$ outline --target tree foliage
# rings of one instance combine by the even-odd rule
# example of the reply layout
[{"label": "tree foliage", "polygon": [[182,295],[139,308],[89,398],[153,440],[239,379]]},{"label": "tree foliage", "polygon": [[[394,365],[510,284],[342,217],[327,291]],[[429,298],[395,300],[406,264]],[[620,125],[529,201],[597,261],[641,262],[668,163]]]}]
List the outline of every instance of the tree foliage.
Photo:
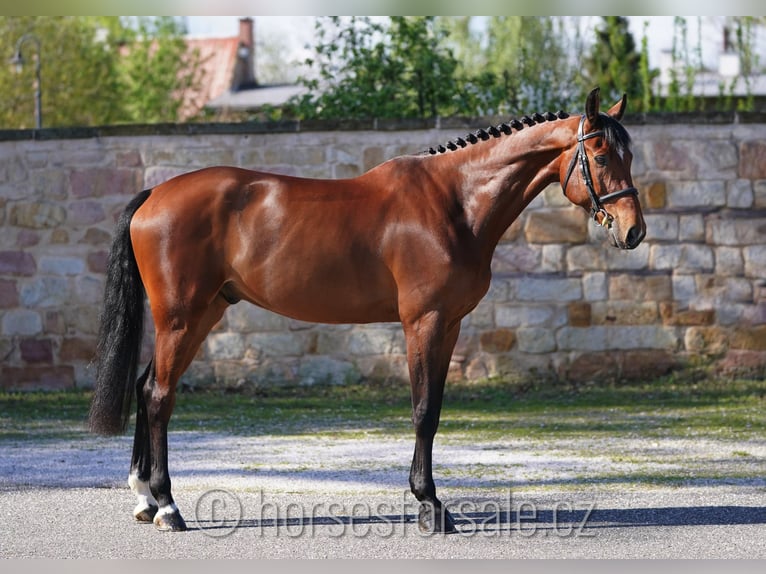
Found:
[{"label": "tree foliage", "polygon": [[617,101],[624,93],[628,94],[629,101],[639,103],[645,100],[642,84],[641,61],[641,53],[637,51],[635,42],[629,28],[627,18],[620,16],[606,16],[596,31],[595,40],[584,63],[585,74],[590,83],[601,88],[602,99],[609,101]]},{"label": "tree foliage", "polygon": [[307,94],[293,101],[294,113],[303,118],[430,117],[438,115],[448,115],[456,111],[454,96],[458,87],[454,73],[457,62],[449,49],[444,46],[445,32],[434,17],[392,17],[386,22],[368,17],[326,17],[317,19],[316,30],[318,40],[315,46],[315,57],[305,61],[309,71],[300,81],[309,89]]},{"label": "tree foliage", "polygon": [[44,127],[176,121],[184,92],[197,82],[198,62],[188,56],[183,38],[185,30],[181,21],[171,17],[129,19],[116,17],[0,17],[0,51],[6,63],[15,52],[17,40],[30,32],[41,42],[40,54],[33,43],[23,43],[22,54],[26,63],[19,74],[10,65],[0,66],[0,91],[4,104],[0,110],[0,126],[7,129],[32,127],[34,123],[34,61],[41,57],[42,111]]},{"label": "tree foliage", "polygon": [[504,115],[542,109],[565,109],[579,104],[585,89],[579,80],[578,64],[569,54],[577,51],[582,38],[567,33],[565,18],[523,17],[493,17],[488,20],[484,36],[473,31],[472,17],[391,17],[387,19],[355,18],[334,18],[318,19],[315,56],[307,61],[308,73],[300,80],[309,89],[307,94],[293,101],[292,113],[303,118],[428,117],[458,115]]}]

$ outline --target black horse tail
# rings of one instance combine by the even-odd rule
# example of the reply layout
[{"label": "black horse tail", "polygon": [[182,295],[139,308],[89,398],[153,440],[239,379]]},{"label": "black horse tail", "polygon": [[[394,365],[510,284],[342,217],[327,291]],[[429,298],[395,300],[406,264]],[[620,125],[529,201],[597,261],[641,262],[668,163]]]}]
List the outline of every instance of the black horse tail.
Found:
[{"label": "black horse tail", "polygon": [[134,197],[126,207],[118,220],[108,260],[104,296],[97,347],[95,391],[92,400],[89,415],[89,427],[92,432],[107,435],[115,435],[124,432],[129,417],[135,379],[140,356],[143,331],[144,305],[145,294],[132,246],[130,235],[130,223],[135,213],[150,195],[151,190],[145,190]]}]

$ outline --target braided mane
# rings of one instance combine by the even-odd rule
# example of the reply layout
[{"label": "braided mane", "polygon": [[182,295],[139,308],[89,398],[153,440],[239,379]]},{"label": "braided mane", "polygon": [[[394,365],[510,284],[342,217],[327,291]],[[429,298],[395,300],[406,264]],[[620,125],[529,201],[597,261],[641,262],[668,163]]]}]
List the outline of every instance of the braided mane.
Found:
[{"label": "braided mane", "polygon": [[[515,131],[521,131],[525,126],[530,126],[548,121],[568,118],[570,115],[563,111],[559,111],[556,113],[548,112],[544,114],[536,113],[531,116],[526,115],[518,119],[513,119],[495,126],[491,126],[486,129],[482,128],[470,133],[463,137],[459,137],[435,148],[432,147],[422,153],[434,155],[448,152],[467,147],[468,145],[487,140],[493,137],[498,138],[504,135],[509,135]],[[616,141],[622,141],[622,134],[617,134]],[[615,121],[616,125],[621,125]]]}]

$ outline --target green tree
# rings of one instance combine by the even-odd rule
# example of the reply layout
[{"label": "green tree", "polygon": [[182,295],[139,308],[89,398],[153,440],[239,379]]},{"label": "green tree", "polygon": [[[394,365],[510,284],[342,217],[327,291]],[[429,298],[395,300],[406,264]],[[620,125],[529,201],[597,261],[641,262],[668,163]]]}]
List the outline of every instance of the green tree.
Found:
[{"label": "green tree", "polygon": [[473,104],[481,114],[517,114],[540,110],[567,109],[578,106],[586,88],[581,81],[578,61],[571,55],[583,52],[583,40],[579,33],[578,18],[549,17],[496,16],[484,19],[482,27],[472,27],[471,17],[452,20],[452,40],[456,45],[455,51],[460,61],[459,72],[461,79],[468,88],[475,86]]},{"label": "green tree", "polygon": [[307,94],[291,101],[292,113],[303,118],[388,118],[429,117],[454,114],[459,111],[460,98],[455,97],[459,90],[455,72],[458,63],[444,42],[447,33],[435,17],[391,17],[386,20],[379,20],[366,17],[352,17],[348,19],[330,17],[318,19],[316,25],[318,41],[314,48],[315,56],[304,62],[310,71],[300,81],[309,89]]},{"label": "green tree", "polygon": [[616,101],[626,92],[631,102],[644,102],[642,82],[644,76],[640,73],[641,55],[636,49],[636,45],[629,28],[627,18],[619,16],[606,16],[596,31],[596,40],[584,62],[584,73],[590,84],[600,86],[602,99],[606,101]]},{"label": "green tree", "polygon": [[43,127],[51,127],[141,122],[176,121],[183,93],[198,77],[198,62],[188,56],[183,39],[184,29],[181,22],[173,18],[140,19],[136,20],[114,17],[0,17],[0,54],[5,54],[2,60],[7,62],[14,53],[18,39],[29,32],[39,39],[41,47],[39,56],[34,44],[26,43],[21,47],[26,64],[19,73],[9,65],[0,66],[0,91],[4,104],[0,110],[0,126],[7,129],[34,127],[34,103],[33,94],[35,58],[41,57],[42,109]]}]

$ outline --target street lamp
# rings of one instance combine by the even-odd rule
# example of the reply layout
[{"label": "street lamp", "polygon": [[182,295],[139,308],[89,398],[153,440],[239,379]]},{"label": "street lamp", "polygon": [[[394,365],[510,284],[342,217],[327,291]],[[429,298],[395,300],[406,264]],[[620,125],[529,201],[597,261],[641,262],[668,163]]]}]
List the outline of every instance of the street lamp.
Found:
[{"label": "street lamp", "polygon": [[35,85],[35,108],[36,128],[41,130],[42,124],[41,87],[41,77],[40,73],[41,67],[41,45],[39,39],[32,34],[24,34],[18,41],[16,45],[16,51],[14,55],[11,59],[11,63],[15,66],[17,72],[21,72],[25,63],[21,50],[23,44],[27,41],[31,41],[36,45],[37,53],[35,65],[36,82]]}]

